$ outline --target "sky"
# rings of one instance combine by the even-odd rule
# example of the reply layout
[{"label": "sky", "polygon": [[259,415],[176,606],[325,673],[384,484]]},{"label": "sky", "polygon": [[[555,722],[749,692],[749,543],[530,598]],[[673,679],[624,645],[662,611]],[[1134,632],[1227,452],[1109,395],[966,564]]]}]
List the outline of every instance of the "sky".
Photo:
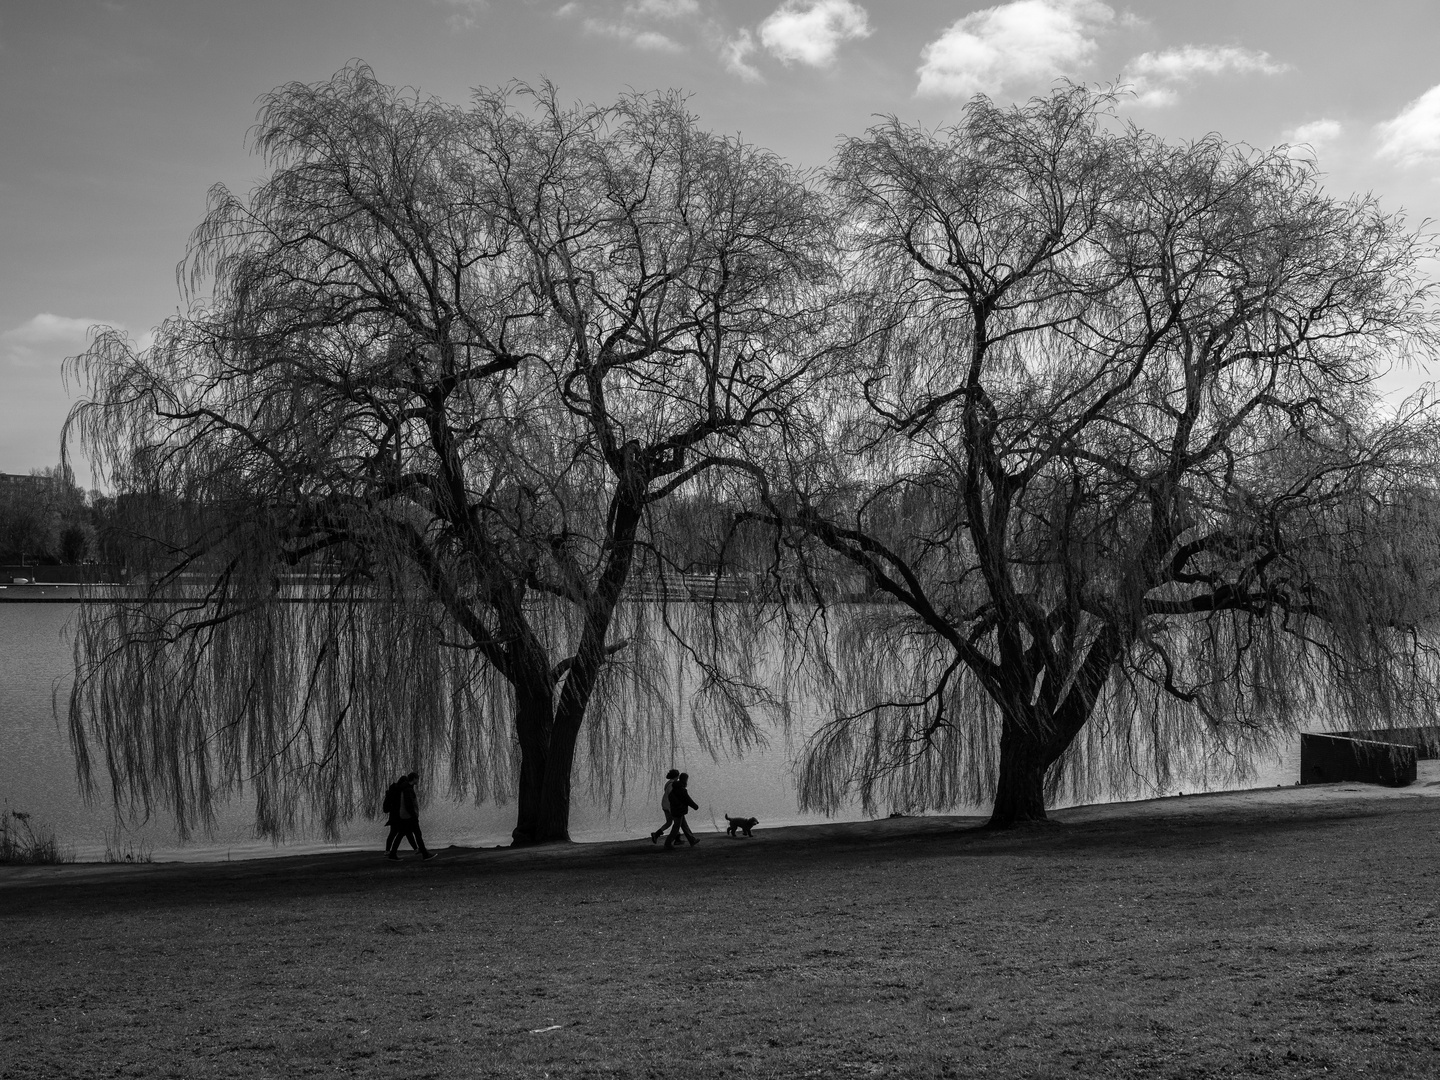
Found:
[{"label": "sky", "polygon": [[[683,89],[704,126],[764,146],[803,166],[824,166],[840,136],[859,135],[882,114],[933,127],[953,119],[971,94],[1018,102],[1063,80],[1129,85],[1122,112],[1141,126],[1178,141],[1218,132],[1227,140],[1314,156],[1331,194],[1372,193],[1416,224],[1440,216],[1440,7],[1436,0],[1137,0],[1017,0],[996,4],[937,0],[214,0],[0,0],[0,472],[26,472],[58,461],[61,424],[82,388],[65,385],[61,362],[84,348],[89,326],[119,327],[143,346],[151,329],[188,305],[174,274],[215,183],[245,193],[265,174],[246,142],[261,95],[290,81],[321,82],[355,58],[368,62],[382,81],[462,104],[474,87],[550,78],[565,98],[603,103],[628,90]],[[1411,370],[1389,375],[1386,387],[1397,396],[1440,373]]]}]

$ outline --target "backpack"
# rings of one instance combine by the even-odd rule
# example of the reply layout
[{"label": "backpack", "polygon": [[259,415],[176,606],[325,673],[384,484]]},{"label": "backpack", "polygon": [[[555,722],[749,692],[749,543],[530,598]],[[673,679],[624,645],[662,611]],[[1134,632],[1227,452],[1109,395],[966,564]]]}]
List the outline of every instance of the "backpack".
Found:
[{"label": "backpack", "polygon": [[401,797],[399,789],[400,785],[397,783],[390,785],[386,792],[382,804],[382,812],[388,815],[397,813],[400,809]]}]

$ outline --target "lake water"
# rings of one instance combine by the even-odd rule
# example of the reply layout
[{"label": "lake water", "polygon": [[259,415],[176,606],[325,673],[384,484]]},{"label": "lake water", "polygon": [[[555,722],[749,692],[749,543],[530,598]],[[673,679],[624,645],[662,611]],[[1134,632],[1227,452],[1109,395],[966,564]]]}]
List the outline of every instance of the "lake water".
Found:
[{"label": "lake water", "polygon": [[[335,842],[303,836],[278,845],[254,837],[251,805],[239,798],[221,813],[214,832],[181,844],[172,819],[162,813],[145,822],[116,821],[102,775],[100,796],[88,805],[79,793],[70,741],[53,703],[63,708],[72,671],[67,626],[77,608],[72,603],[0,603],[0,747],[0,809],[22,811],[82,860],[99,860],[110,851],[147,851],[156,859],[211,860],[358,848],[380,849],[385,831],[377,821],[353,821]],[[692,774],[692,792],[702,808],[690,817],[697,830],[723,826],[725,813],[758,817],[767,826],[860,819],[859,806],[830,818],[798,812],[792,772],[796,741],[776,732],[766,748],[738,757],[713,758],[694,743],[680,746],[674,765]],[[513,824],[513,806],[453,802],[433,794],[423,802],[426,843],[433,847],[507,845]],[[607,810],[578,792],[572,811],[571,836],[580,842],[640,837],[658,825],[659,778],[651,789],[633,793]],[[1298,745],[1292,744],[1259,765],[1247,786],[1289,785],[1298,778]],[[957,808],[954,813],[985,813],[985,807]]]}]

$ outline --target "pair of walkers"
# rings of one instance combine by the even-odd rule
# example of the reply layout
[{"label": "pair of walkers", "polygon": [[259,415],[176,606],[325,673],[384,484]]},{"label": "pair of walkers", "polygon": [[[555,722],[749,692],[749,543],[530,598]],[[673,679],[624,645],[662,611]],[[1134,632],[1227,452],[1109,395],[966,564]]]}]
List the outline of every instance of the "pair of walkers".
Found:
[{"label": "pair of walkers", "polygon": [[689,809],[700,809],[688,793],[688,774],[672,769],[666,773],[666,782],[661,801],[661,809],[665,817],[665,824],[650,835],[653,844],[669,829],[670,833],[664,846],[668,850],[672,848],[682,831],[691,846],[700,843],[689,828],[686,818]]},{"label": "pair of walkers", "polygon": [[435,853],[427,851],[420,827],[418,813],[418,801],[415,790],[415,783],[419,777],[418,773],[412,772],[402,776],[387,789],[381,809],[388,814],[387,824],[390,830],[386,843],[385,856],[390,859],[398,860],[400,841],[408,839],[412,848],[420,853],[422,859],[427,860],[436,857]]}]

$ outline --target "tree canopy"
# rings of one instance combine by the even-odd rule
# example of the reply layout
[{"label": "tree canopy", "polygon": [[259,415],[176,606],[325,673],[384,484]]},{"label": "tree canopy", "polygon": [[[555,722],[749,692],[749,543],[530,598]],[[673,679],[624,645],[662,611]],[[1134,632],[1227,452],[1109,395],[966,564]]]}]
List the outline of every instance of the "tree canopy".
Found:
[{"label": "tree canopy", "polygon": [[827,558],[864,572],[873,603],[835,605],[815,653],[833,688],[834,718],[813,739],[803,766],[802,798],[827,808],[858,787],[868,805],[937,806],[993,798],[995,825],[1044,817],[1047,791],[1168,776],[1171,766],[1237,763],[1302,723],[1340,717],[1355,728],[1436,721],[1436,422],[1428,396],[1386,416],[1374,385],[1385,366],[1435,354],[1433,286],[1422,271],[1435,243],[1365,197],[1337,201],[1321,192],[1313,169],[1283,151],[1254,151],[1214,137],[1177,145],[1114,121],[1110,99],[1075,86],[1012,108],[975,98],[954,126],[927,132],[892,119],[842,144],[829,179],[846,232],[850,276],[869,298],[865,344],[852,371],[828,382],[764,472],[796,478],[792,489],[760,485],[751,517],[778,528],[790,566],[821,568]]},{"label": "tree canopy", "polygon": [[[1073,85],[1010,108],[977,97],[954,125],[930,132],[892,119],[843,144],[823,178],[799,173],[766,151],[702,131],[678,95],[631,95],[610,106],[563,106],[552,87],[480,90],[464,109],[389,88],[356,64],[324,84],[284,86],[266,99],[253,138],[271,173],[244,198],[217,187],[180,272],[196,301],[142,352],[106,333],[75,364],[92,392],[68,423],[125,497],[140,595],[84,609],[69,718],[84,769],[98,744],[119,797],[204,819],[217,796],[252,783],[263,832],[281,834],[304,813],[330,826],[374,804],[387,778],[413,763],[442,764],[458,792],[518,800],[516,843],[564,839],[577,763],[605,787],[667,746],[675,716],[666,638],[698,673],[692,717],[712,739],[754,740],[758,715],[802,668],[829,708],[800,765],[802,802],[831,809],[849,795],[911,809],[993,798],[995,824],[1044,818],[1047,797],[1106,778],[1165,777],[1173,766],[1235,762],[1322,713],[1357,726],[1435,721],[1436,429],[1428,397],[1386,412],[1375,391],[1383,367],[1435,354],[1431,239],[1365,198],[1330,198],[1307,163],[1209,138],[1177,145],[1117,122],[1110,97]],[[663,602],[697,551],[712,574],[756,571],[755,606]],[[798,661],[766,688],[755,660],[780,615]]]},{"label": "tree canopy", "polygon": [[[147,493],[154,512],[136,547],[150,585],[144,598],[90,611],[76,643],[80,675],[70,706],[76,740],[100,733],[117,791],[206,814],[213,798],[249,778],[259,794],[261,829],[278,834],[306,809],[329,826],[375,800],[386,779],[411,762],[446,764],[459,793],[518,798],[516,842],[566,839],[575,750],[588,714],[590,758],[600,780],[665,744],[665,671],[656,666],[654,610],[619,602],[636,571],[649,582],[670,574],[661,503],[728,468],[738,437],[789,410],[797,376],[823,356],[823,283],[832,270],[828,206],[802,178],[768,152],[700,130],[678,95],[632,95],[609,107],[563,107],[551,87],[477,91],[468,109],[392,90],[358,64],[323,85],[288,85],[266,98],[253,139],[274,171],[246,198],[217,187],[181,272],[192,288],[210,288],[189,316],[168,322],[143,354],[105,334],[78,363],[93,392],[70,421],[122,490]],[[716,693],[712,720],[741,743],[754,735],[747,697]]]}]

